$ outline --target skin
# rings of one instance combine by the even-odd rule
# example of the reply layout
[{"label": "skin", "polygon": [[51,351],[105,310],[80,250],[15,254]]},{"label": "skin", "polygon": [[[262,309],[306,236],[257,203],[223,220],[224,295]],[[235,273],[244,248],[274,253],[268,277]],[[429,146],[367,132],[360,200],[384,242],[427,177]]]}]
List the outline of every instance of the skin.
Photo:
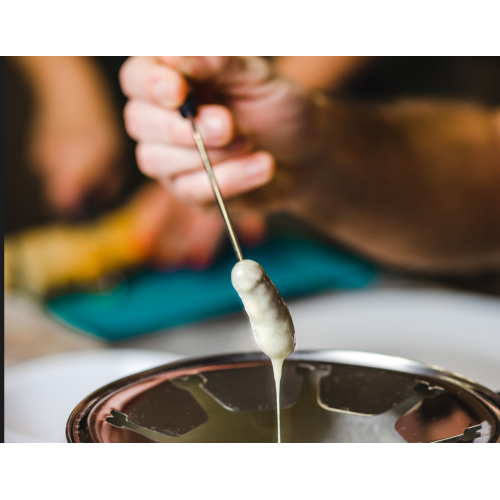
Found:
[{"label": "skin", "polygon": [[[181,117],[176,109],[186,97],[187,85],[180,73],[166,63],[191,65],[185,69],[193,80],[207,81],[207,91],[218,91],[218,86],[227,89],[222,99],[228,105],[212,104],[202,105],[196,121],[213,163],[222,193],[229,198],[268,183],[275,175],[276,159],[283,163],[295,163],[298,156],[307,150],[305,144],[310,137],[303,117],[314,110],[314,106],[305,97],[303,90],[287,81],[274,78],[269,66],[257,58],[215,58],[131,58],[123,65],[120,77],[124,92],[131,98],[125,109],[125,122],[129,134],[139,142],[137,152],[139,164],[144,173],[161,181],[181,198],[191,203],[203,204],[213,200],[213,194],[198,153],[195,148],[189,123]],[[159,81],[168,82],[166,97],[160,95],[157,87]],[[226,70],[220,72],[221,64]]]},{"label": "skin", "polygon": [[34,114],[32,118],[29,154],[32,165],[43,181],[48,202],[62,216],[79,216],[84,209],[85,199],[90,195],[98,202],[108,201],[116,195],[122,181],[120,165],[124,144],[117,111],[105,79],[91,58],[83,57],[15,57],[15,61],[31,85],[35,104]]},{"label": "skin", "polygon": [[354,73],[370,59],[369,57],[351,56],[284,56],[276,58],[275,66],[278,72],[283,76],[296,82],[309,89],[320,90],[334,90],[344,83],[346,79]]},{"label": "skin", "polygon": [[[189,125],[176,111],[187,95],[187,77],[210,102],[201,107],[197,123],[211,155],[223,195],[232,199],[233,210],[285,210],[307,220],[328,235],[382,263],[422,272],[460,273],[497,268],[500,264],[500,111],[466,104],[416,101],[396,102],[386,105],[347,103],[328,99],[281,77],[263,59],[247,57],[134,57],[125,62],[120,75],[123,90],[131,98],[125,110],[126,129],[138,142],[139,165],[146,174],[160,181],[179,197],[191,203],[205,205],[213,203],[213,195],[194,146]],[[235,152],[235,142],[242,148]]]},{"label": "skin", "polygon": [[[123,179],[121,164],[124,137],[119,122],[119,112],[114,105],[112,94],[100,69],[90,57],[14,57],[14,61],[30,84],[35,104],[29,143],[29,154],[34,171],[42,178],[47,201],[62,219],[76,217],[84,214],[87,197],[92,196],[95,202],[104,203],[113,199],[117,194]],[[217,213],[207,213],[195,205],[183,203],[177,198],[157,185],[150,184],[138,190],[131,202],[136,213],[137,225],[143,228],[138,237],[147,247],[147,260],[162,268],[204,269],[212,263],[225,232],[224,225]],[[266,235],[264,219],[257,213],[246,213],[235,220],[242,242],[248,245],[258,245]],[[136,234],[137,228],[130,229]]]},{"label": "skin", "polygon": [[[195,205],[187,205],[174,196],[157,183],[151,181],[128,202],[134,206],[135,218],[131,232],[146,250],[147,260],[158,267],[168,269],[189,269],[202,270],[208,268],[212,263],[226,229],[220,214],[215,211],[206,211]],[[259,244],[265,236],[265,225],[259,214],[248,213],[234,221],[242,243],[251,246]]]}]

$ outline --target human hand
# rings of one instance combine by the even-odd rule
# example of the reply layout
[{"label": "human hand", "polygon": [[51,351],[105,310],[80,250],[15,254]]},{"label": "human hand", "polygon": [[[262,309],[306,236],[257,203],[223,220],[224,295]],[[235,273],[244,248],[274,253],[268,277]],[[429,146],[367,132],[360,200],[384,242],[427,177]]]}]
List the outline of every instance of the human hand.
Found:
[{"label": "human hand", "polygon": [[[174,269],[203,269],[209,266],[215,258],[222,239],[225,235],[225,227],[223,221],[218,213],[201,210],[195,206],[190,206],[180,201],[156,182],[142,187],[131,202],[136,206],[133,226],[134,240],[145,250],[145,254],[150,262],[163,268]],[[235,218],[234,222],[243,244],[254,245],[261,243],[265,236],[266,230],[264,219],[260,215],[248,213]]]},{"label": "human hand", "polygon": [[[210,184],[195,146],[189,122],[181,117],[177,109],[183,103],[188,91],[187,77],[203,103],[195,120],[207,148],[222,193],[226,198],[239,197],[240,207],[283,208],[294,199],[294,193],[300,190],[300,171],[317,154],[315,126],[315,105],[306,92],[296,85],[273,74],[270,66],[262,59],[254,57],[132,57],[123,65],[120,76],[123,92],[131,98],[125,109],[125,122],[129,134],[138,141],[137,152],[138,163],[143,173],[160,181],[182,200],[198,204],[206,204],[214,199]],[[254,196],[239,196],[264,185]]]},{"label": "human hand", "polygon": [[48,201],[60,214],[72,216],[81,214],[89,200],[96,204],[110,200],[117,192],[124,176],[119,167],[124,143],[117,112],[112,103],[112,98],[98,69],[86,58],[37,58],[33,63],[32,82],[35,87],[36,105],[31,128],[31,137],[29,149],[31,163],[42,179]]}]

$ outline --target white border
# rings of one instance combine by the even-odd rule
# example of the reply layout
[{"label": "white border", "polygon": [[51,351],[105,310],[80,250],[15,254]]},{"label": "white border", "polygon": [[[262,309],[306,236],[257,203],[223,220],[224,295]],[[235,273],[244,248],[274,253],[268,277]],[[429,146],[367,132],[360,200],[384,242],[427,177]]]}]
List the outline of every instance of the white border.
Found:
[{"label": "white border", "polygon": [[170,1],[146,0],[89,0],[85,2],[71,2],[59,0],[17,0],[2,4],[2,29],[0,33],[0,44],[4,55],[117,55],[172,54],[195,55],[220,53],[228,55],[446,55],[498,55],[500,51],[498,39],[500,3],[490,0],[405,0],[316,0],[310,1],[256,0],[252,2],[185,0]]}]

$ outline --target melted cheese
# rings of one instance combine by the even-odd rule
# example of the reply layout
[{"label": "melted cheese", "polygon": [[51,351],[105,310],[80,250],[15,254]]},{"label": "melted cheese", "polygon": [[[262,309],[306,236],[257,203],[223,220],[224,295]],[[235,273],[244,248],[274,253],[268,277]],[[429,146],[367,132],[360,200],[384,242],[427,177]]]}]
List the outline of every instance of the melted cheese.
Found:
[{"label": "melted cheese", "polygon": [[280,421],[280,384],[283,361],[295,350],[295,333],[292,319],[287,306],[273,283],[263,269],[257,262],[250,260],[244,260],[237,263],[234,267],[231,275],[232,283],[243,302],[246,311],[249,317],[254,337],[259,348],[271,359],[276,386],[278,421],[278,442],[281,442]]}]

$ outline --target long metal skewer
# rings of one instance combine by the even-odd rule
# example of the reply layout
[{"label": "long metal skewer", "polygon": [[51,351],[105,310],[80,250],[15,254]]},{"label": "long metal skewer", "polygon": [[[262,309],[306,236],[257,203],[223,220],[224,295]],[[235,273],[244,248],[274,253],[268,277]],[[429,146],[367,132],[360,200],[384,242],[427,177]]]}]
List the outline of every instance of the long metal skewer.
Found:
[{"label": "long metal skewer", "polygon": [[209,178],[221,213],[225,222],[228,233],[234,250],[239,261],[244,259],[241,248],[230,217],[223,198],[221,194],[209,159],[201,136],[194,122],[194,118],[191,114],[188,118],[192,126],[193,132],[193,136]]}]

